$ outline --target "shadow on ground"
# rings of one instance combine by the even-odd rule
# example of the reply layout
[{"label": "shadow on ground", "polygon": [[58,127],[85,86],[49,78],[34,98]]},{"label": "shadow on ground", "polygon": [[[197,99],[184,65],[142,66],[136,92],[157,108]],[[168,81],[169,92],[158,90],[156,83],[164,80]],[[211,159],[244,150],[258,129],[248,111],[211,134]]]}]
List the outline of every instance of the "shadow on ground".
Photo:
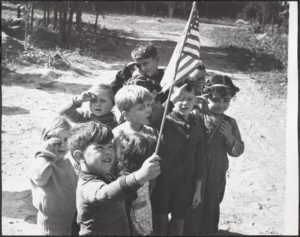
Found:
[{"label": "shadow on ground", "polygon": [[219,236],[238,236],[245,235],[240,233],[235,232],[231,232],[226,230],[219,230],[218,235]]},{"label": "shadow on ground", "polygon": [[[90,85],[86,85],[74,83],[70,83],[62,82],[54,80],[49,80],[45,75],[39,74],[27,73],[23,74],[18,72],[8,72],[3,75],[2,73],[2,85],[9,86],[15,86],[15,85],[24,87],[24,88],[44,90],[49,93],[54,94],[58,92],[62,92],[77,95],[75,94],[80,94],[81,92],[90,88]],[[7,108],[6,113],[10,113],[12,109],[8,109]]]},{"label": "shadow on ground", "polygon": [[12,106],[14,107],[2,106],[2,115],[14,115],[25,114],[29,114],[30,112],[30,111],[20,107]]},{"label": "shadow on ground", "polygon": [[14,192],[2,191],[2,217],[6,217],[16,219],[21,219],[29,223],[35,224],[36,220],[37,210],[33,207],[32,202],[32,197],[31,192],[30,190],[26,190],[24,191],[18,192]]}]

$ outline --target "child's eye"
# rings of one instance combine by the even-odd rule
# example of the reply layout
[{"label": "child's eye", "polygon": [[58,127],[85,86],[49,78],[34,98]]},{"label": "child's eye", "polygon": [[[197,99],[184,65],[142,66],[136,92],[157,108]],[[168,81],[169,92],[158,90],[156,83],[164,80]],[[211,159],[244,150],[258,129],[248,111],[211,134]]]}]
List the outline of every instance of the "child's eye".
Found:
[{"label": "child's eye", "polygon": [[97,100],[96,98],[93,98],[89,101],[94,102],[98,101]]}]

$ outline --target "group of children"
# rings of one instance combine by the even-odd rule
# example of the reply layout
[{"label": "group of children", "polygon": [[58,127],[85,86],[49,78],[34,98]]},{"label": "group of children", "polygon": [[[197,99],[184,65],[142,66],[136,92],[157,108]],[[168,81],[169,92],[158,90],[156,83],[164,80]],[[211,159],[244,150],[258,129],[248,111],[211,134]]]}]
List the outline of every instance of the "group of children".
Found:
[{"label": "group of children", "polygon": [[[110,85],[99,83],[75,97],[59,111],[59,115],[42,130],[41,149],[36,153],[29,175],[32,186],[33,205],[38,209],[37,224],[41,235],[200,235],[214,234],[218,233],[219,206],[224,194],[228,159],[227,154],[237,157],[243,153],[244,147],[236,121],[224,113],[229,106],[231,99],[239,90],[227,76],[216,75],[205,82],[205,70],[203,65],[198,68],[181,83],[174,85],[157,154],[155,152],[158,132],[165,108],[166,92],[161,92],[160,81],[165,73],[157,67],[159,60],[155,46],[151,44],[138,45],[131,53],[134,61],[118,72],[116,78]],[[90,107],[84,110],[82,106],[86,101]],[[114,112],[118,110],[118,117]]]}]

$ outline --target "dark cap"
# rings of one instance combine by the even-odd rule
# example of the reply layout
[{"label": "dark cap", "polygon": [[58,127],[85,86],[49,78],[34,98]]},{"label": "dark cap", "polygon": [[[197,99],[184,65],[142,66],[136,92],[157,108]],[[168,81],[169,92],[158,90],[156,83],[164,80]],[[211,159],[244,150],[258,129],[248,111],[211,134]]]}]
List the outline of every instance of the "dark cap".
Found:
[{"label": "dark cap", "polygon": [[161,89],[160,85],[156,84],[146,76],[142,74],[138,74],[136,75],[135,75],[128,80],[125,85],[138,85],[143,87],[147,89],[151,92],[154,92],[152,91],[157,90],[158,93]]},{"label": "dark cap", "polygon": [[239,91],[239,88],[235,86],[230,78],[231,77],[229,77],[225,75],[214,75],[214,76],[210,78],[206,81],[205,86],[203,90],[203,93],[206,93],[211,89],[219,87],[227,88],[231,89],[233,95],[234,97],[235,93]]}]

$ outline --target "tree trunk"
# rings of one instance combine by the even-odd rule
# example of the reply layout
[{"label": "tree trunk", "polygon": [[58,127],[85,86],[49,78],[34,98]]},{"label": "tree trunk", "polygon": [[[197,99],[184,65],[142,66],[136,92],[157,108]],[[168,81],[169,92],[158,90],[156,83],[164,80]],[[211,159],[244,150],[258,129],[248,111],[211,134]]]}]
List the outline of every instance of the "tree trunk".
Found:
[{"label": "tree trunk", "polygon": [[175,7],[175,2],[174,1],[170,1],[169,0],[168,5],[169,18],[173,18],[174,11]]},{"label": "tree trunk", "polygon": [[32,2],[30,2],[27,4],[26,13],[26,22],[25,33],[24,48],[26,52],[27,48],[28,40],[28,34],[29,22],[30,10],[32,9],[30,9],[32,6]]},{"label": "tree trunk", "polygon": [[97,27],[98,21],[99,11],[99,7],[96,1],[95,6],[96,15],[94,27],[95,29],[95,33],[97,33]]},{"label": "tree trunk", "polygon": [[82,11],[82,4],[83,3],[79,2],[74,3],[76,4],[76,29],[79,34],[80,36],[81,34],[81,25],[82,19],[81,21]]},{"label": "tree trunk", "polygon": [[54,29],[57,29],[57,25],[58,15],[58,9],[57,5],[59,4],[55,4],[54,9],[54,24],[53,22],[54,26]]},{"label": "tree trunk", "polygon": [[61,47],[66,45],[67,43],[67,35],[66,31],[67,19],[67,5],[65,1],[61,1],[63,2],[60,2],[59,17],[60,39],[60,45]]},{"label": "tree trunk", "polygon": [[266,12],[265,7],[263,7],[262,20],[261,26],[262,28],[262,32],[264,32],[265,24],[265,16]]},{"label": "tree trunk", "polygon": [[137,3],[137,1],[134,1],[133,4],[133,15],[136,15]]},{"label": "tree trunk", "polygon": [[47,2],[43,2],[43,5],[44,9],[43,7],[44,12],[43,19],[43,25],[46,26],[46,20],[47,6]]},{"label": "tree trunk", "polygon": [[49,24],[49,20],[50,16],[49,17],[50,13],[50,2],[47,2],[47,11],[46,22],[46,26],[50,25]]},{"label": "tree trunk", "polygon": [[209,7],[210,3],[206,2],[204,4],[205,8],[204,6],[205,10],[204,8],[204,17],[207,18],[208,18],[209,14]]},{"label": "tree trunk", "polygon": [[142,15],[146,15],[146,6],[145,2],[140,2],[141,6],[140,4],[141,8],[141,11]]},{"label": "tree trunk", "polygon": [[33,28],[34,14],[34,12],[35,3],[33,0],[32,4],[31,13],[31,23],[30,26],[32,30]]},{"label": "tree trunk", "polygon": [[73,21],[74,7],[73,3],[72,2],[68,2],[69,5],[70,3],[69,8],[70,10],[69,15],[67,27],[67,34],[70,35],[71,35]]}]

